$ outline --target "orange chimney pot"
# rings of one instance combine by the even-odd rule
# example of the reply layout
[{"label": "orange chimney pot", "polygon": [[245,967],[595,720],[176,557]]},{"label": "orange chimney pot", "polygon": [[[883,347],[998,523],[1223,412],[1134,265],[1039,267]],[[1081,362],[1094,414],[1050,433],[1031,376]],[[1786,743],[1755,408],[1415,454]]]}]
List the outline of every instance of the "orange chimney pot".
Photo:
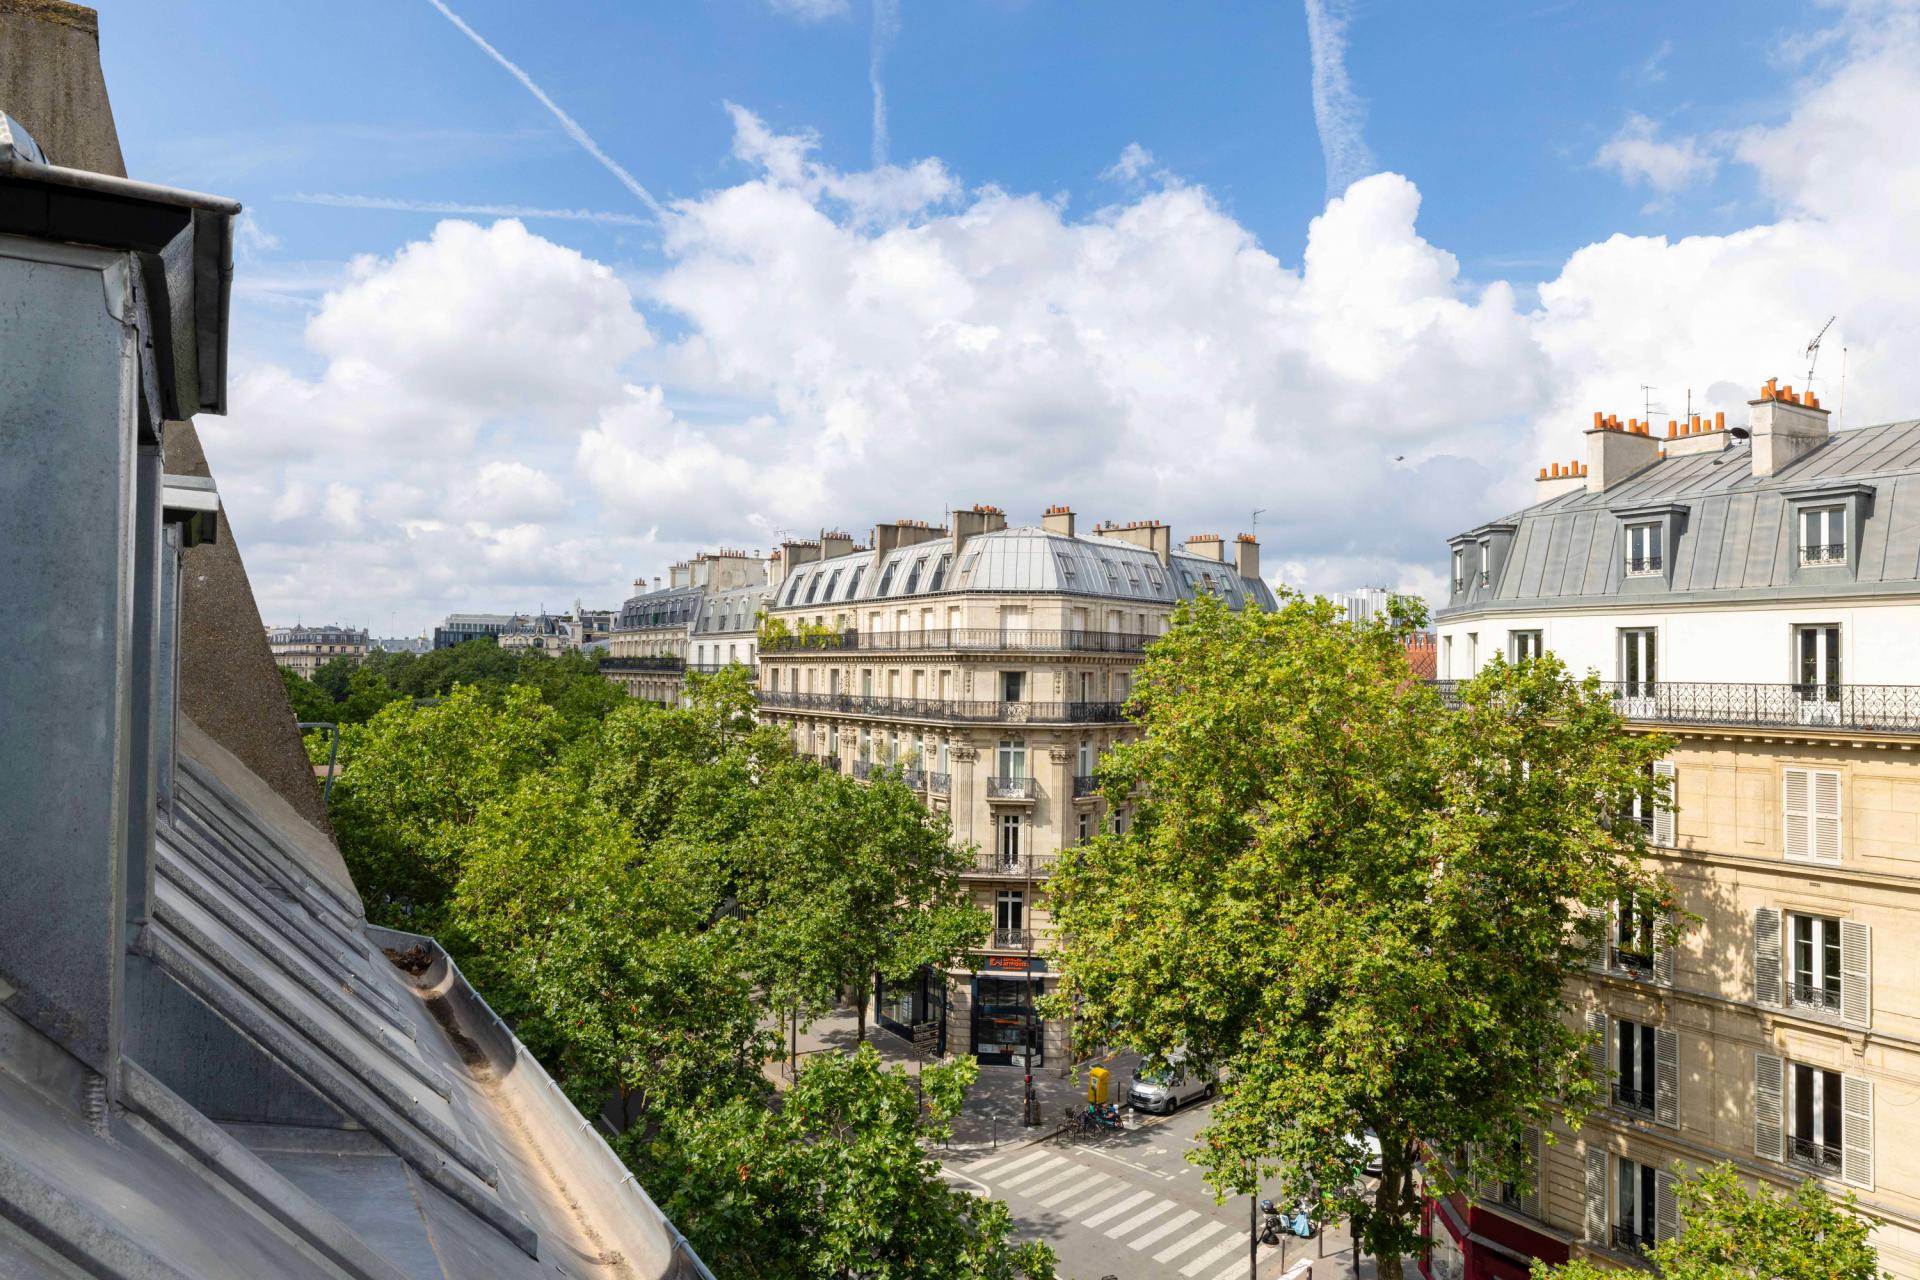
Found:
[{"label": "orange chimney pot", "polygon": [[1676,438],[1677,434],[1677,424],[1676,420],[1669,420],[1667,431],[1667,436],[1669,439]]},{"label": "orange chimney pot", "polygon": [[1725,416],[1724,411],[1716,411],[1714,419],[1714,431],[1722,431],[1726,428],[1724,420]]}]

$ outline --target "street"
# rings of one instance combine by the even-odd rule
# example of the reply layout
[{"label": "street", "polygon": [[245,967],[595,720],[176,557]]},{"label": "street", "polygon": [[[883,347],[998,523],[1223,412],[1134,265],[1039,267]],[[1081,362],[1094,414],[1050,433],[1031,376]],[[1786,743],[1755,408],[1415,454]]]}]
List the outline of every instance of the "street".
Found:
[{"label": "street", "polygon": [[[1210,1102],[1202,1101],[1164,1118],[1124,1112],[1128,1128],[1095,1138],[1057,1137],[1029,1147],[953,1156],[942,1165],[952,1183],[1007,1202],[1020,1238],[1045,1240],[1059,1256],[1059,1280],[1141,1280],[1178,1275],[1183,1280],[1247,1280],[1250,1202],[1242,1196],[1217,1205],[1198,1168],[1185,1160],[1205,1122]],[[1345,1233],[1337,1230],[1315,1239],[1285,1238],[1281,1247],[1260,1246],[1258,1280],[1273,1280],[1322,1255],[1332,1256],[1348,1248]]]}]

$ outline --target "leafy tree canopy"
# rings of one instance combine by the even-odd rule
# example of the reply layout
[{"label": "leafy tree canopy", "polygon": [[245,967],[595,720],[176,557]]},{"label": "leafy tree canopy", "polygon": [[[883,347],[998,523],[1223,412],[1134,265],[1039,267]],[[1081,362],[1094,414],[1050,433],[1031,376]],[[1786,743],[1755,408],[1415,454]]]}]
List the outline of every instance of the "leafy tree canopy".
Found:
[{"label": "leafy tree canopy", "polygon": [[[1085,1043],[1130,1043],[1157,1059],[1177,1048],[1228,1073],[1196,1159],[1219,1191],[1251,1191],[1258,1171],[1279,1171],[1290,1193],[1317,1199],[1325,1216],[1351,1217],[1357,1238],[1389,1274],[1420,1239],[1413,1165],[1422,1143],[1458,1159],[1428,1168],[1445,1189],[1525,1179],[1522,1133],[1559,1110],[1576,1119],[1594,1100],[1585,1039],[1568,1005],[1567,979],[1586,963],[1592,916],[1628,893],[1666,896],[1640,863],[1646,832],[1624,815],[1659,798],[1650,767],[1665,745],[1628,732],[1596,681],[1574,682],[1552,658],[1512,666],[1497,661],[1462,687],[1457,711],[1408,672],[1398,624],[1349,625],[1328,602],[1285,595],[1277,611],[1232,613],[1206,596],[1181,608],[1140,669],[1130,708],[1144,732],[1108,756],[1103,779],[1110,796],[1136,796],[1136,822],[1065,855],[1049,890],[1064,972],[1055,1012],[1074,1010]],[[1384,1174],[1371,1197],[1358,1190],[1366,1156],[1354,1136],[1369,1128],[1381,1138]]]}]

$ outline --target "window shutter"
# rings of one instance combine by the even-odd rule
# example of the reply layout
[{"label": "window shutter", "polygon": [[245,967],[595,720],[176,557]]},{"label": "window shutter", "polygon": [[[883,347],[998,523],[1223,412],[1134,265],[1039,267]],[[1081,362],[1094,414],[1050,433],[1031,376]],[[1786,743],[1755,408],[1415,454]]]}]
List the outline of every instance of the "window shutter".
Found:
[{"label": "window shutter", "polygon": [[1812,807],[1811,827],[1812,835],[1811,856],[1818,860],[1837,863],[1841,857],[1841,831],[1840,774],[1834,771],[1815,771],[1811,773]]},{"label": "window shutter", "polygon": [[1608,1041],[1609,1021],[1605,1011],[1588,1011],[1588,1029],[1596,1038],[1590,1049],[1590,1056],[1597,1092],[1597,1104],[1604,1106],[1610,1101],[1610,1046]]},{"label": "window shutter", "polygon": [[1678,1128],[1677,1109],[1678,1048],[1676,1031],[1666,1028],[1656,1028],[1654,1032],[1655,1048],[1655,1118],[1658,1123],[1674,1128]]},{"label": "window shutter", "polygon": [[1779,1162],[1784,1159],[1784,1063],[1778,1055],[1756,1052],[1754,1062],[1754,1138],[1756,1156]]},{"label": "window shutter", "polygon": [[1864,1028],[1871,1023],[1871,925],[1844,919],[1840,924],[1841,954],[1841,1017],[1846,1024]]},{"label": "window shutter", "polygon": [[1680,1226],[1674,1174],[1664,1171],[1655,1171],[1655,1229],[1656,1241],[1666,1241],[1677,1237]]},{"label": "window shutter", "polygon": [[1581,938],[1587,950],[1588,968],[1593,971],[1602,972],[1607,971],[1612,923],[1611,913],[1604,909],[1581,905],[1578,926]]},{"label": "window shutter", "polygon": [[1810,787],[1808,770],[1800,768],[1783,769],[1783,848],[1786,858],[1803,859],[1810,857]]},{"label": "window shutter", "polygon": [[1656,928],[1653,946],[1653,971],[1656,982],[1669,986],[1673,985],[1675,974],[1675,942],[1669,940],[1676,930],[1677,921],[1673,913],[1666,913]]},{"label": "window shutter", "polygon": [[1676,843],[1676,811],[1669,806],[1677,797],[1676,768],[1672,761],[1662,760],[1654,762],[1653,769],[1655,777],[1666,780],[1665,797],[1667,804],[1656,803],[1653,819],[1652,844],[1662,847],[1674,847]]},{"label": "window shutter", "polygon": [[1585,1152],[1584,1234],[1587,1241],[1596,1244],[1607,1244],[1607,1180],[1608,1158],[1605,1149],[1590,1145]]},{"label": "window shutter", "polygon": [[1778,1006],[1781,1002],[1782,969],[1781,916],[1779,911],[1763,907],[1756,909],[1754,919],[1754,958],[1753,995],[1756,1002],[1765,1005]]},{"label": "window shutter", "polygon": [[1535,1218],[1540,1218],[1543,1192],[1544,1163],[1542,1157],[1542,1132],[1536,1127],[1525,1130],[1523,1140],[1527,1156],[1528,1176],[1526,1189],[1519,1195],[1517,1207],[1522,1213]]},{"label": "window shutter", "polygon": [[1873,1139],[1874,1118],[1873,1086],[1870,1080],[1850,1074],[1842,1077],[1842,1180],[1849,1185],[1871,1191],[1874,1186]]}]

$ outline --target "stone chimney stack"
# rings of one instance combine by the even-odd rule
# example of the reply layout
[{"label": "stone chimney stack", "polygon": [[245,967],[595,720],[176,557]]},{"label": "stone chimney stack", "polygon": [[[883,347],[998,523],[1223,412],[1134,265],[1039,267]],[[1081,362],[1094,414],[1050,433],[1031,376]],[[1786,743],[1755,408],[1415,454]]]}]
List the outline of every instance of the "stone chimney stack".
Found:
[{"label": "stone chimney stack", "polygon": [[1225,559],[1224,542],[1218,534],[1200,534],[1189,537],[1181,548],[1188,553],[1217,562],[1224,563]]},{"label": "stone chimney stack", "polygon": [[782,580],[804,564],[820,560],[820,544],[816,541],[787,541],[782,544],[780,559]]},{"label": "stone chimney stack", "polygon": [[1586,464],[1572,460],[1566,463],[1554,463],[1540,469],[1536,483],[1535,502],[1543,502],[1567,492],[1582,491],[1586,486]]},{"label": "stone chimney stack", "polygon": [[966,542],[976,535],[998,531],[1007,527],[1004,511],[1000,508],[987,505],[975,504],[970,508],[954,510],[952,514],[952,532],[953,554],[957,560]]},{"label": "stone chimney stack", "polygon": [[1138,520],[1120,524],[1109,522],[1096,527],[1096,532],[1104,536],[1132,543],[1152,551],[1163,566],[1169,565],[1171,556],[1171,527],[1156,520]]},{"label": "stone chimney stack", "polygon": [[852,536],[844,532],[822,530],[820,537],[822,559],[831,559],[852,553],[856,548],[856,543]]},{"label": "stone chimney stack", "polygon": [[1065,505],[1049,506],[1043,516],[1042,527],[1046,532],[1063,535],[1070,538],[1075,536],[1075,519],[1073,511]]},{"label": "stone chimney stack", "polygon": [[1791,386],[1776,388],[1777,379],[1768,379],[1757,399],[1750,401],[1749,431],[1752,437],[1752,474],[1757,477],[1771,476],[1824,443],[1829,435],[1828,413],[1809,390],[1804,396],[1796,395]]},{"label": "stone chimney stack", "polygon": [[884,559],[887,554],[900,547],[914,545],[948,536],[949,530],[943,526],[933,526],[927,521],[902,519],[874,526],[872,536],[877,560]]},{"label": "stone chimney stack", "polygon": [[1596,410],[1593,427],[1587,431],[1587,463],[1585,470],[1586,489],[1590,492],[1605,492],[1658,460],[1659,447],[1646,424],[1632,418],[1623,426],[1616,417],[1605,416]]},{"label": "stone chimney stack", "polygon": [[1252,534],[1243,533],[1238,535],[1235,541],[1235,564],[1238,575],[1244,579],[1256,581],[1260,579],[1260,545]]},{"label": "stone chimney stack", "polygon": [[1669,420],[1664,450],[1666,457],[1679,457],[1702,453],[1723,451],[1733,443],[1726,429],[1724,412],[1716,412],[1710,421],[1704,421],[1701,414],[1692,414],[1685,423]]}]

